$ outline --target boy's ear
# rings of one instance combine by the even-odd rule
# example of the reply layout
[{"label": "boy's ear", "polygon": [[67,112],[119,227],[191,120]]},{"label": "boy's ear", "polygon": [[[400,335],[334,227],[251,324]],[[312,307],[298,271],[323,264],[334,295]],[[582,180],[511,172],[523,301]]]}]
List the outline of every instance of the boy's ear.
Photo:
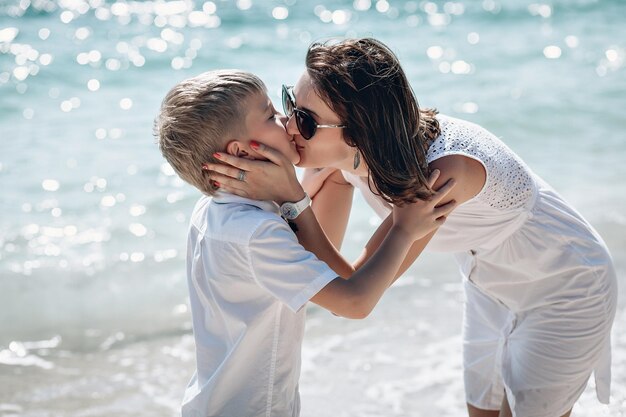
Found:
[{"label": "boy's ear", "polygon": [[236,140],[231,140],[226,146],[226,150],[229,154],[243,158],[250,158],[249,153],[246,145],[242,141]]}]

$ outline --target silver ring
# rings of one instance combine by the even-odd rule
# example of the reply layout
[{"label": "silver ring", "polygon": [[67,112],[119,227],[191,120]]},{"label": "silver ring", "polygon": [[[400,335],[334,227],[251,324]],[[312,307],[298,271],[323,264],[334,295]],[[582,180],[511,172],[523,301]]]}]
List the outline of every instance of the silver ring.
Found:
[{"label": "silver ring", "polygon": [[246,175],[246,171],[242,170],[239,170],[238,177],[237,177],[239,181],[245,181]]}]

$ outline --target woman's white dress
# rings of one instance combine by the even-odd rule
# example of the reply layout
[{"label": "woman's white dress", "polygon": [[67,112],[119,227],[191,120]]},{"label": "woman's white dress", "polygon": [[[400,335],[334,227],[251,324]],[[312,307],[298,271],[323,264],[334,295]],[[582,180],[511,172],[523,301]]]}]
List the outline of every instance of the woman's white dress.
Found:
[{"label": "woman's white dress", "polygon": [[[426,250],[454,253],[463,275],[466,294],[464,322],[464,372],[467,402],[481,409],[499,409],[505,392],[515,416],[560,416],[569,410],[584,389],[591,372],[595,373],[597,395],[600,401],[608,403],[610,386],[610,333],[616,307],[617,288],[615,272],[607,247],[595,230],[547,184],[530,170],[526,164],[499,139],[478,125],[438,114],[442,134],[428,147],[427,162],[449,155],[462,155],[480,162],[486,171],[486,183],[478,195],[455,209],[427,246]],[[391,212],[391,206],[372,192],[366,180],[344,171],[344,177],[362,192],[369,205],[383,218]]]}]

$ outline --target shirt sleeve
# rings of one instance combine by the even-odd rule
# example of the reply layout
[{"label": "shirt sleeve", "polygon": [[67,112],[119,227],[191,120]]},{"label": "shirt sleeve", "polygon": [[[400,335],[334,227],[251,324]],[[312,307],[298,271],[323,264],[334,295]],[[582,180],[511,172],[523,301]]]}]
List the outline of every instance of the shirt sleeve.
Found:
[{"label": "shirt sleeve", "polygon": [[287,305],[293,312],[297,311],[318,292],[338,275],[325,263],[321,261],[312,253],[307,251],[299,244],[295,235],[282,219],[264,221],[252,235],[249,247],[249,257],[251,273],[260,286]]}]

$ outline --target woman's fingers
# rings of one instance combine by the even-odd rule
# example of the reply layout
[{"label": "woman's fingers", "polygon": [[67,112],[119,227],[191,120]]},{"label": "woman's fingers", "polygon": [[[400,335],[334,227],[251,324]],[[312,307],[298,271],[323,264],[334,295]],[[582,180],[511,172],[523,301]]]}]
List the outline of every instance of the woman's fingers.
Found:
[{"label": "woman's fingers", "polygon": [[437,207],[434,209],[433,214],[436,218],[445,217],[451,213],[457,206],[458,205],[456,201],[457,200],[451,200],[451,201],[447,203]]},{"label": "woman's fingers", "polygon": [[221,174],[214,170],[209,177],[209,181],[215,182],[219,183],[218,188],[222,188],[226,187],[239,189],[244,190],[248,187],[248,184],[244,181],[232,177],[228,175]]},{"label": "woman's fingers", "polygon": [[429,188],[432,188],[436,182],[440,175],[440,170],[438,169],[434,169],[431,173],[428,180],[428,184]]},{"label": "woman's fingers", "polygon": [[[212,155],[222,162],[231,166],[241,169],[245,171],[250,171],[254,165],[254,161],[242,158],[223,152],[219,152]],[[206,164],[204,165],[217,166],[214,164]]]},{"label": "woman's fingers", "polygon": [[262,156],[266,157],[270,161],[277,165],[285,165],[286,157],[280,152],[273,148],[253,140],[250,144],[251,147]]},{"label": "woman's fingers", "polygon": [[441,201],[455,186],[456,182],[454,178],[451,178],[435,192],[431,199],[432,202],[437,203]]},{"label": "woman's fingers", "polygon": [[242,170],[248,172],[240,168],[236,168],[228,165],[220,164],[215,164],[207,163],[203,165],[204,169],[211,172],[211,178],[214,178],[215,174],[216,173],[224,175],[234,179],[238,179]]}]

